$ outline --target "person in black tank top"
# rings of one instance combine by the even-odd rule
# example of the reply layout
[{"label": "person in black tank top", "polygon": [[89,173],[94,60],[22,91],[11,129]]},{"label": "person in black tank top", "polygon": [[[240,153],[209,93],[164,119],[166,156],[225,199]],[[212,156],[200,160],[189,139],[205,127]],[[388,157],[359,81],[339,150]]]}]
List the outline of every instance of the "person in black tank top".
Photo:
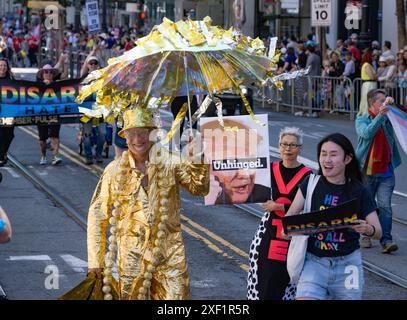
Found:
[{"label": "person in black tank top", "polygon": [[296,128],[284,128],[280,133],[280,154],[283,161],[272,163],[271,172],[272,199],[263,204],[265,213],[256,232],[250,248],[250,267],[248,277],[247,298],[250,300],[273,300],[294,299],[295,288],[289,285],[289,276],[286,267],[286,260],[289,242],[281,237],[282,218],[288,210],[302,180],[310,174],[311,170],[298,162],[297,158],[302,149],[302,132]]}]

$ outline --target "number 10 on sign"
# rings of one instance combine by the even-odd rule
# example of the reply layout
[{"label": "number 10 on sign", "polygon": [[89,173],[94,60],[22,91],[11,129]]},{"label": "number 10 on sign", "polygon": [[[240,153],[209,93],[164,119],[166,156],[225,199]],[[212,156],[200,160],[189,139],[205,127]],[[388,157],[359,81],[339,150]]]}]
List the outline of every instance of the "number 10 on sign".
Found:
[{"label": "number 10 on sign", "polygon": [[319,26],[330,26],[331,24],[332,11],[331,0],[312,0],[312,26],[318,27]]}]

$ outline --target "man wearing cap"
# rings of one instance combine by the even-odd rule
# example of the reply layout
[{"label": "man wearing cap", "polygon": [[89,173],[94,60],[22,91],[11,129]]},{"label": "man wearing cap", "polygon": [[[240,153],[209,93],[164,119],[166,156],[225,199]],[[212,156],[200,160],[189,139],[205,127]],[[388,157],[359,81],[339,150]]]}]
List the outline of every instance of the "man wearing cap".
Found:
[{"label": "man wearing cap", "polygon": [[[119,299],[136,299],[173,300],[189,298],[189,280],[180,220],[180,185],[193,195],[205,196],[209,190],[209,167],[201,162],[202,152],[187,158],[172,154],[166,149],[152,142],[150,138],[156,128],[151,112],[140,107],[124,111],[124,125],[119,134],[126,138],[129,150],[124,152],[120,158],[111,162],[106,168],[97,186],[90,206],[88,218],[88,269],[99,277],[103,274],[103,290],[106,300],[112,299],[111,288],[112,280],[112,266],[116,261],[119,278]],[[107,238],[107,231],[110,223],[110,229],[108,258],[105,265],[105,253]],[[187,146],[188,155],[197,146],[193,143]]]},{"label": "man wearing cap", "polygon": [[[86,159],[85,163],[89,165],[93,164],[93,156],[91,139],[93,126],[97,127],[96,147],[96,151],[95,158],[97,163],[103,163],[102,155],[103,149],[104,144],[106,136],[106,124],[102,118],[94,118],[84,117],[87,121],[82,124],[83,139]],[[100,68],[100,61],[97,56],[93,55],[94,51],[92,51],[85,61],[84,65],[82,67],[80,75],[81,75],[81,78],[85,78],[88,74]]]}]

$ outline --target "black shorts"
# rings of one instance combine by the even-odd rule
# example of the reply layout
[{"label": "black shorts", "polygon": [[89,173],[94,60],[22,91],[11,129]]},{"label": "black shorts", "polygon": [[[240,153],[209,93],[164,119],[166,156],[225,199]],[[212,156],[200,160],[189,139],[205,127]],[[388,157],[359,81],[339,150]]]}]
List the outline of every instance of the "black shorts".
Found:
[{"label": "black shorts", "polygon": [[39,140],[41,141],[45,141],[46,140],[49,138],[59,138],[59,136],[61,125],[59,124],[48,124],[44,125],[37,125],[38,131]]}]

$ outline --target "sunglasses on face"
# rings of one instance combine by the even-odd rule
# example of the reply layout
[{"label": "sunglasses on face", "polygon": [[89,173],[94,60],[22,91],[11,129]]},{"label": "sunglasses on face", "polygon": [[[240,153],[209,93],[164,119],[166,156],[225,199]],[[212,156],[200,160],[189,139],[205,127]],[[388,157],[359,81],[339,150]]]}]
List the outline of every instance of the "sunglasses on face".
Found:
[{"label": "sunglasses on face", "polygon": [[89,65],[98,65],[98,62],[90,62]]}]

